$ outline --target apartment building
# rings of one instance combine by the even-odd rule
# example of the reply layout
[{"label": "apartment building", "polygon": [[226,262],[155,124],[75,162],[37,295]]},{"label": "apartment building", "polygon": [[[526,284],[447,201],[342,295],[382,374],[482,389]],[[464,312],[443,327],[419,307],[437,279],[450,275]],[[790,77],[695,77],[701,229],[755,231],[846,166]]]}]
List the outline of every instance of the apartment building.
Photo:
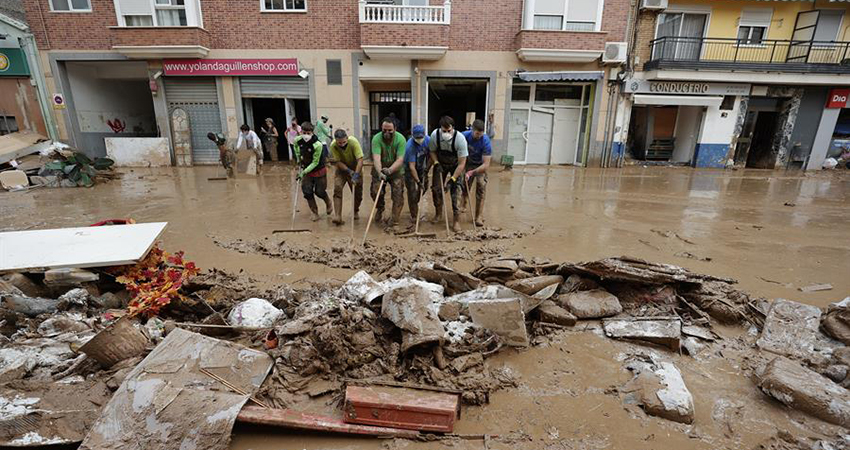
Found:
[{"label": "apartment building", "polygon": [[634,32],[634,51],[624,73],[619,109],[620,122],[614,140],[613,159],[621,158],[625,151],[638,159],[687,163],[697,167],[722,167],[731,165],[754,168],[819,168],[827,156],[833,156],[850,143],[850,110],[846,109],[850,82],[850,4],[841,0],[787,0],[777,1],[737,0],[642,0]]},{"label": "apartment building", "polygon": [[[516,163],[599,165],[606,134],[604,125],[609,103],[607,82],[625,58],[630,9],[628,0],[360,0],[24,0],[28,20],[39,45],[50,91],[63,95],[68,108],[55,111],[61,137],[91,154],[104,154],[104,136],[160,136],[170,138],[175,165],[214,163],[219,158],[207,132],[223,132],[233,138],[242,122],[258,129],[265,117],[273,117],[281,132],[292,119],[314,121],[325,114],[334,128],[342,128],[365,141],[380,128],[380,120],[393,112],[405,133],[418,123],[434,129],[441,115],[453,116],[460,130],[476,119],[484,120],[493,136],[495,158],[510,154]],[[284,145],[279,158],[289,158]]]}]

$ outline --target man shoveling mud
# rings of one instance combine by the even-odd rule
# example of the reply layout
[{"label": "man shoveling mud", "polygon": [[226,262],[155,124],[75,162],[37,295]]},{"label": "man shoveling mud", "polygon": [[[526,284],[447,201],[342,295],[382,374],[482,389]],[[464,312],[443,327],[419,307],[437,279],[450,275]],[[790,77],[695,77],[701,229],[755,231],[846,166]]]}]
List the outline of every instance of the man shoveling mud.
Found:
[{"label": "man shoveling mud", "polygon": [[466,162],[468,156],[467,141],[463,135],[454,129],[454,120],[450,117],[444,115],[439,122],[440,128],[433,131],[430,138],[429,147],[432,161],[435,166],[433,174],[432,185],[433,200],[436,210],[434,222],[439,223],[443,218],[443,197],[446,190],[450,192],[453,216],[452,229],[456,232],[460,232],[458,202],[461,190]]},{"label": "man shoveling mud", "polygon": [[342,204],[344,187],[347,183],[353,191],[354,210],[352,220],[359,220],[359,208],[362,201],[363,185],[361,173],[363,164],[363,154],[361,146],[358,140],[352,136],[348,136],[346,131],[338,128],[334,133],[334,140],[330,146],[330,150],[336,169],[334,180],[333,203],[334,201],[335,216],[332,222],[337,225],[342,225]]},{"label": "man shoveling mud", "polygon": [[405,173],[405,182],[407,191],[408,205],[411,221],[411,226],[415,226],[419,212],[419,203],[423,194],[427,188],[427,175],[430,160],[429,139],[426,135],[424,126],[418,124],[413,127],[412,132],[412,136],[407,142],[405,153],[404,161],[407,165]]},{"label": "man shoveling mud", "polygon": [[219,151],[220,157],[220,162],[230,177],[234,176],[234,166],[236,159],[234,152],[226,146],[227,141],[226,137],[221,133],[213,133],[211,132],[207,134],[208,139],[215,143]]},{"label": "man shoveling mud", "polygon": [[404,171],[403,163],[405,152],[406,141],[401,133],[397,132],[393,120],[388,117],[382,121],[382,131],[374,136],[371,143],[372,147],[373,167],[370,193],[372,198],[376,201],[376,211],[375,220],[380,223],[385,206],[384,197],[385,189],[379,193],[381,180],[391,188],[392,207],[392,215],[386,225],[393,226],[398,224],[404,203],[403,193],[404,185],[403,179]]},{"label": "man shoveling mud", "polygon": [[475,206],[473,210],[475,226],[483,226],[483,212],[487,183],[487,171],[490,165],[492,152],[490,137],[485,132],[485,125],[482,120],[478,119],[472,123],[472,130],[462,132],[467,142],[469,155],[467,162],[464,187],[464,204],[471,195],[469,191],[475,184]]},{"label": "man shoveling mud", "polygon": [[314,127],[311,122],[304,122],[301,126],[302,134],[295,139],[294,146],[294,151],[297,163],[301,169],[297,176],[297,180],[301,182],[302,191],[311,211],[311,220],[319,221],[318,206],[315,199],[316,195],[326,203],[326,213],[329,217],[333,212],[333,206],[326,192],[327,184],[327,169],[323,150],[324,146],[313,133]]}]

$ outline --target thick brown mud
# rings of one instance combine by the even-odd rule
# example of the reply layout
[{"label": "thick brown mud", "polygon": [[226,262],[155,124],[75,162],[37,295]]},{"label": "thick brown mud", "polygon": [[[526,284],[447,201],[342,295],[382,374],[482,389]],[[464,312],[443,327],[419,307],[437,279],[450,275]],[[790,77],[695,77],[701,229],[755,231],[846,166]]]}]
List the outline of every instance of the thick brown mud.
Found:
[{"label": "thick brown mud", "polygon": [[[420,231],[437,233],[438,242],[400,238],[373,225],[367,240],[374,246],[352,249],[363,237],[371,201],[366,198],[352,236],[349,213],[343,213],[346,224],[337,228],[324,216],[314,224],[301,197],[294,228],[310,228],[313,232],[272,234],[272,230],[289,229],[293,202],[290,167],[269,164],[261,177],[209,182],[206,178],[220,176],[219,168],[125,170],[123,178],[88,189],[38,189],[23,193],[0,193],[0,231],[80,226],[106,219],[130,217],[140,222],[169,221],[162,238],[165,249],[182,250],[201,267],[248,273],[262,287],[318,281],[343,281],[360,268],[388,275],[417,260],[436,260],[460,270],[473,270],[476,261],[497,255],[514,254],[558,261],[581,261],[624,255],[683,266],[696,272],[740,280],[738,287],[755,297],[786,298],[821,306],[843,299],[850,291],[850,278],[846,277],[850,255],[848,192],[850,180],[845,174],[760,171],[699,171],[683,168],[627,168],[623,169],[521,168],[491,174],[485,217],[494,234],[478,240],[468,213],[461,223],[469,239],[448,240],[444,223],[423,222]],[[648,417],[633,405],[625,405],[619,389],[630,377],[620,359],[645,347],[609,340],[582,326],[541,339],[529,351],[504,351],[486,361],[489,368],[510,370],[519,386],[491,393],[488,405],[465,407],[457,433],[493,435],[486,448],[575,449],[618,448],[751,448],[785,430],[799,437],[834,436],[834,427],[787,409],[763,395],[747,377],[752,363],[745,329],[722,329],[726,339],[697,359],[664,353],[679,367],[694,397],[697,418],[691,426]],[[481,439],[429,442],[391,441],[290,433],[250,427],[237,427],[231,448],[240,450],[303,449],[484,449]],[[313,411],[335,412],[338,405],[326,395],[297,405]],[[833,290],[803,293],[799,287],[831,282]],[[350,195],[346,195],[343,210],[350,211]]]}]

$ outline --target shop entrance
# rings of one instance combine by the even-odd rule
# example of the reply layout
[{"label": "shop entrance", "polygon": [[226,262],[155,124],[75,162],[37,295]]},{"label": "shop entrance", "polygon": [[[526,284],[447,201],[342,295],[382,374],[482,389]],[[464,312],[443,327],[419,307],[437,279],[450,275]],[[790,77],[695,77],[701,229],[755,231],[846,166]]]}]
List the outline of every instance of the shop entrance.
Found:
[{"label": "shop entrance", "polygon": [[411,127],[411,91],[374,91],[369,93],[370,103],[370,137],[381,131],[382,120],[387,117],[395,119],[397,131],[401,133],[406,137],[410,135]]},{"label": "shop entrance", "polygon": [[277,159],[283,161],[292,159],[285,136],[285,131],[294,117],[299,124],[306,120],[310,120],[310,111],[309,100],[301,99],[257,98],[244,98],[243,103],[245,110],[246,123],[256,132],[263,142],[264,153],[267,158],[271,158],[270,150],[267,146],[262,128],[265,127],[265,118],[272,118],[279,134],[277,153]]},{"label": "shop entrance", "polygon": [[747,119],[751,121],[750,142],[748,154],[746,161],[746,168],[773,168],[775,164],[776,155],[773,151],[774,143],[774,137],[776,132],[778,113],[774,111],[754,111],[752,119],[748,113]]},{"label": "shop entrance", "polygon": [[630,123],[629,138],[632,154],[636,159],[648,161],[655,161],[687,164],[692,162],[704,118],[705,108],[701,106],[634,106],[632,112],[632,119]]},{"label": "shop entrance", "polygon": [[428,78],[427,119],[427,129],[432,130],[438,127],[440,118],[444,116],[448,116],[454,119],[456,130],[463,131],[471,128],[472,122],[477,119],[486,121],[488,83],[488,79],[462,78]]}]

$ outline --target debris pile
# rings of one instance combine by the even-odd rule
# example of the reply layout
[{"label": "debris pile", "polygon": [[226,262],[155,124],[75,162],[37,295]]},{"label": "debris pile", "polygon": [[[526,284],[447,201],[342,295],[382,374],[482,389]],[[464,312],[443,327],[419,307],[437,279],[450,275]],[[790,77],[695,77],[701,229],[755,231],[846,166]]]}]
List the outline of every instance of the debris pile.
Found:
[{"label": "debris pile", "polygon": [[[839,340],[845,335],[847,299],[827,311],[790,301],[754,299],[734,287],[734,280],[697,274],[679,267],[623,257],[580,263],[561,263],[481,252],[474,256],[488,258],[467,274],[446,265],[460,249],[410,256],[371,246],[341,258],[342,251],[300,250],[284,242],[266,240],[249,243],[240,240],[221,245],[288,258],[296,255],[325,263],[341,260],[366,266],[341,285],[317,284],[299,291],[284,285],[262,290],[247,275],[211,270],[202,273],[180,253],[170,254],[151,246],[128,262],[42,269],[32,266],[5,274],[0,282],[0,419],[26,424],[0,437],[0,445],[28,442],[82,443],[86,448],[162,448],[225,448],[234,421],[334,432],[411,438],[424,433],[451,432],[460,405],[486,405],[494,391],[518,386],[518,376],[491,356],[537,345],[556,333],[595,330],[599,335],[648,349],[624,359],[634,377],[619,390],[626,404],[637,405],[644,413],[684,424],[694,424],[698,407],[687,385],[688,372],[681,372],[671,360],[682,350],[692,356],[721,339],[711,328],[719,323],[752,327],[756,387],[788,406],[842,427],[850,424],[850,401],[846,388],[850,353],[843,343],[823,335],[821,328]],[[319,396],[343,406],[338,417],[317,416],[298,408]],[[68,386],[91,399],[77,415],[59,417]],[[413,409],[419,400],[434,405],[432,419],[420,412],[394,424],[383,411]]]},{"label": "debris pile", "polygon": [[108,158],[99,157],[92,159],[82,152],[75,150],[60,142],[42,141],[29,146],[23,145],[11,148],[0,155],[0,184],[4,189],[13,191],[26,190],[37,187],[90,187],[99,181],[110,180],[119,176],[111,170],[115,162]]}]

